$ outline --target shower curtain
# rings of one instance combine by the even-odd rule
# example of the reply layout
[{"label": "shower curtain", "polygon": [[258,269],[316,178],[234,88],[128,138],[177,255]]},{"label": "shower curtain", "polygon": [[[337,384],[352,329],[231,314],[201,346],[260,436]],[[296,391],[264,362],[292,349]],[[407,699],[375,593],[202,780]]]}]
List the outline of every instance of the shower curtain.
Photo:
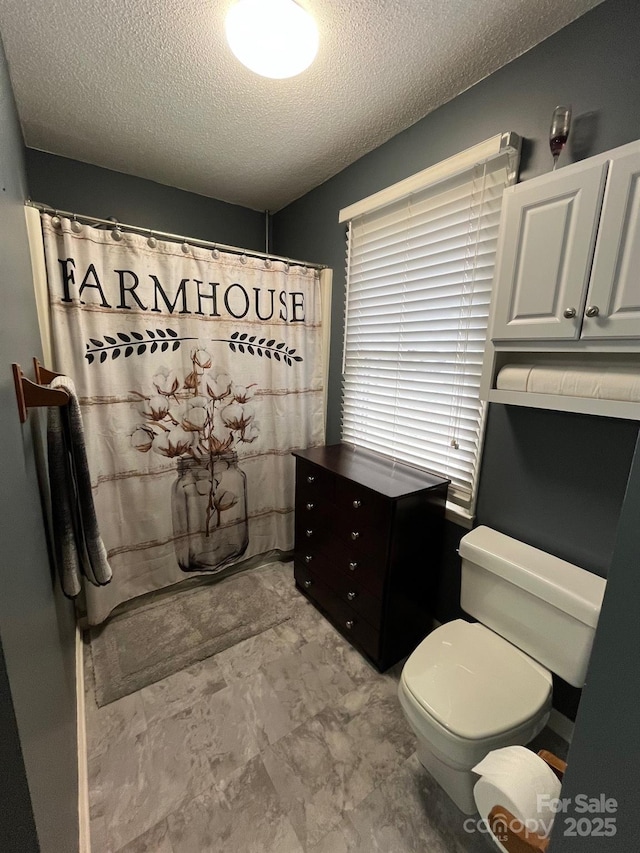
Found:
[{"label": "shower curtain", "polygon": [[229,573],[237,563],[253,556],[293,548],[294,465],[290,450],[324,442],[324,380],[325,366],[320,279],[316,271],[300,266],[230,254],[114,230],[102,230],[42,214],[51,341],[55,369],[74,378],[82,409],[95,505],[114,578],[107,587],[84,586],[89,624],[100,624],[119,603],[178,582],[192,573]]}]

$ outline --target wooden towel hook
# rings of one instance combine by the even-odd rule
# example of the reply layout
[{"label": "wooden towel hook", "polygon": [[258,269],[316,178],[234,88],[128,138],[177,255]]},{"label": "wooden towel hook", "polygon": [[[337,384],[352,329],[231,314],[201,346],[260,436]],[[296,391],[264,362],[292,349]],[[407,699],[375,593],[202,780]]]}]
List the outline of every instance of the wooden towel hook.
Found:
[{"label": "wooden towel hook", "polygon": [[19,364],[13,363],[12,365],[18,410],[21,423],[26,423],[28,409],[36,407],[63,406],[67,405],[69,401],[69,395],[63,389],[52,389],[47,387],[39,382],[49,383],[54,377],[58,375],[44,368],[34,358],[34,366],[37,382],[30,381],[24,374]]},{"label": "wooden towel hook", "polygon": [[[509,853],[546,853],[550,842],[550,837],[531,832],[507,809],[496,804],[490,811],[488,820],[491,831]],[[538,755],[551,769],[561,782],[567,766],[565,762],[547,750],[539,750]]]},{"label": "wooden towel hook", "polygon": [[496,805],[491,810],[489,814],[489,825],[494,836],[509,853],[546,853],[549,843],[549,838],[531,832],[506,808]]},{"label": "wooden towel hook", "polygon": [[62,375],[64,375],[47,369],[40,363],[37,357],[33,357],[34,374],[38,385],[49,385],[53,379]]}]

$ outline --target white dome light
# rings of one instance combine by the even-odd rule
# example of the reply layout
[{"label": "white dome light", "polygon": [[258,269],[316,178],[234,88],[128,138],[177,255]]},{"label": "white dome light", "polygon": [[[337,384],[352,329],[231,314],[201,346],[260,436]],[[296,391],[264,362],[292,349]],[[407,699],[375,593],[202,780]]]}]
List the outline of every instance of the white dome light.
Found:
[{"label": "white dome light", "polygon": [[233,53],[247,68],[262,76],[277,79],[292,77],[304,71],[313,61],[317,53],[319,40],[317,26],[309,13],[292,0],[239,0],[229,10],[225,23],[226,36]]}]

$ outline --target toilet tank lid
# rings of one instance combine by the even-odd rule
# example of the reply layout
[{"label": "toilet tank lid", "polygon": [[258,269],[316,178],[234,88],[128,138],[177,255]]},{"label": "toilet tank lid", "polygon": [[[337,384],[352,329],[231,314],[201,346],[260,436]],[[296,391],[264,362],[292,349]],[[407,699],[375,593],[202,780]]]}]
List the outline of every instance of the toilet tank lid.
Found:
[{"label": "toilet tank lid", "polygon": [[547,553],[485,526],[480,526],[465,535],[460,542],[459,553],[462,558],[506,579],[515,585],[563,611],[590,627],[596,628],[606,585],[605,579]]}]

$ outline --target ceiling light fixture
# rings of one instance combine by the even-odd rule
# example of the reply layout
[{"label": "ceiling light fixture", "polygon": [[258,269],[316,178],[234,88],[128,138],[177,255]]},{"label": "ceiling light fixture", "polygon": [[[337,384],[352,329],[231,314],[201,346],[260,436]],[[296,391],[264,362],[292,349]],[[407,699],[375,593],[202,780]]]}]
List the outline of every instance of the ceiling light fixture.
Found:
[{"label": "ceiling light fixture", "polygon": [[316,23],[309,13],[292,0],[238,0],[230,9],[226,17],[225,26],[227,39],[233,53],[248,69],[262,76],[277,79],[284,79],[301,73],[314,61],[318,48],[319,38]]}]

